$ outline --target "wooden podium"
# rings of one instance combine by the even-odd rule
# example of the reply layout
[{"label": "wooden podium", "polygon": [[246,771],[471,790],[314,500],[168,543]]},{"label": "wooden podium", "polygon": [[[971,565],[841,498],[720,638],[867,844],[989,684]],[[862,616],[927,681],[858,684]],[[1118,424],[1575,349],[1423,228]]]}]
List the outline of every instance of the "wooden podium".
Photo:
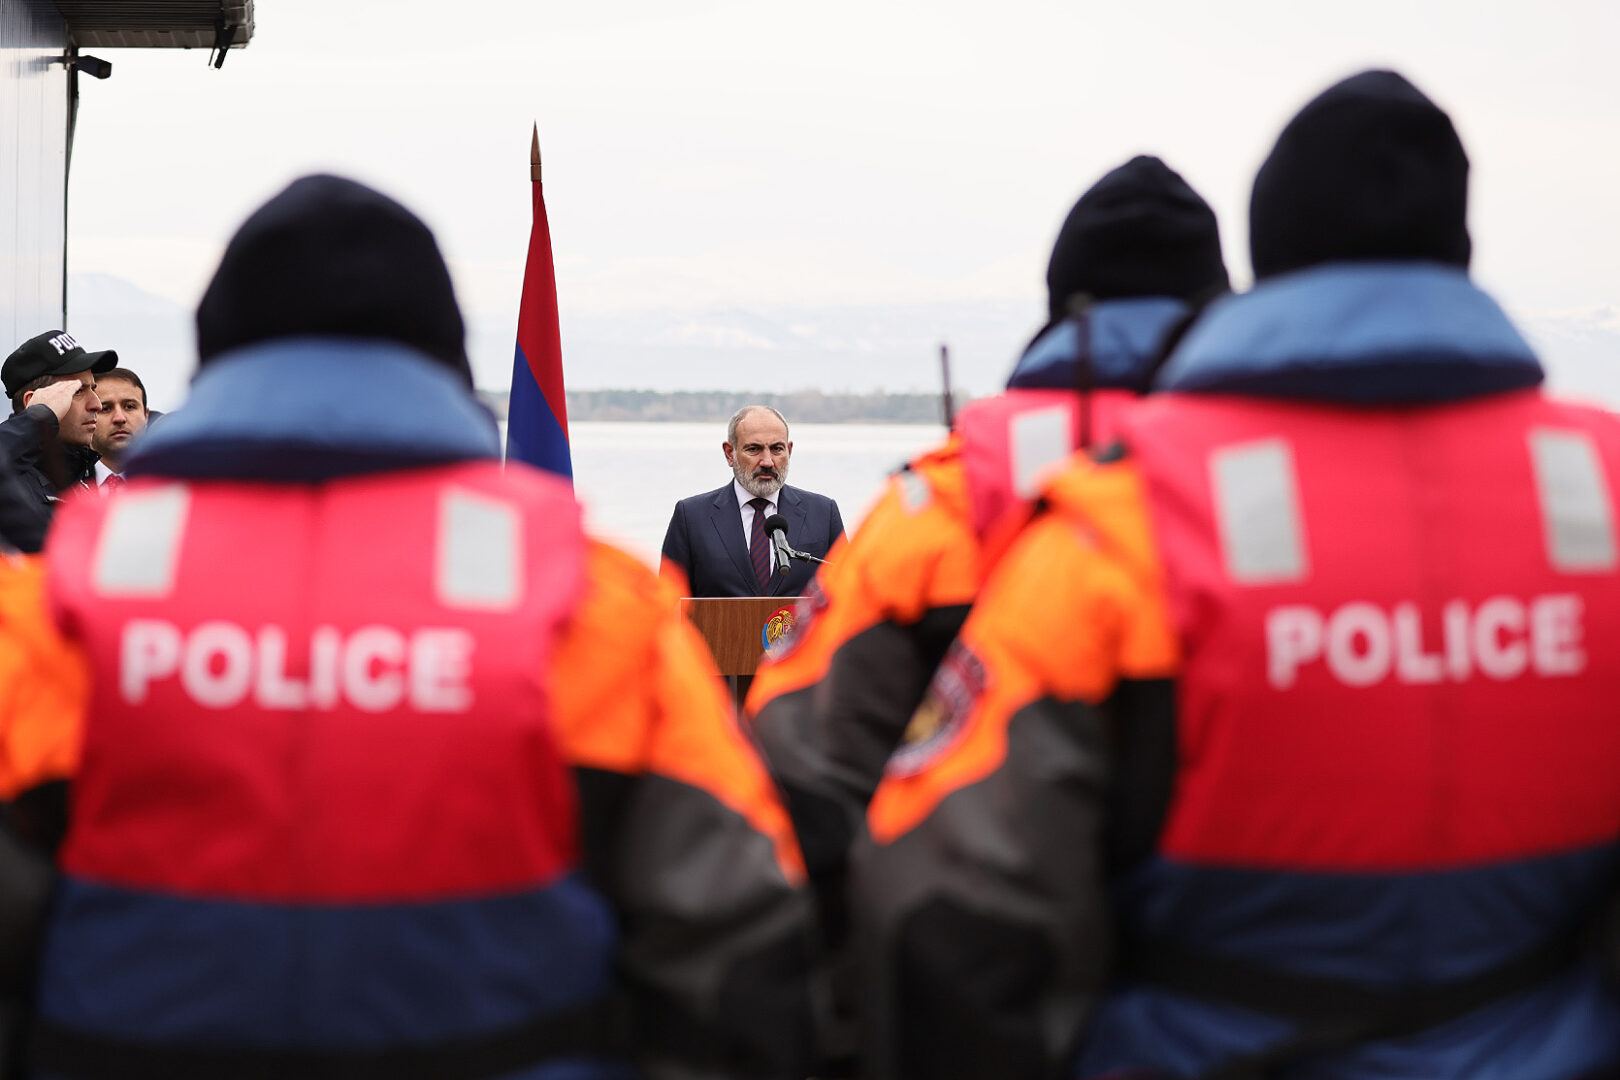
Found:
[{"label": "wooden podium", "polygon": [[794,610],[799,598],[795,596],[776,597],[704,598],[687,597],[680,600],[682,610],[697,628],[707,644],[719,671],[725,677],[740,708],[752,678],[764,653],[764,628],[771,616],[780,609]]}]

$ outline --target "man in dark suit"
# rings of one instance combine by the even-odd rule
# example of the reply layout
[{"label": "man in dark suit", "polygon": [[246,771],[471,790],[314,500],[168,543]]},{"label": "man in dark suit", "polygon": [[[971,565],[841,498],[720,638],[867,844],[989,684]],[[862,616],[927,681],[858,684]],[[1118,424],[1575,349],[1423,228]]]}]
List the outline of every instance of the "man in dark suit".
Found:
[{"label": "man in dark suit", "polygon": [[770,406],[746,406],[732,416],[722,448],[735,479],[720,489],[677,502],[663,543],[661,570],[676,566],[685,575],[693,597],[790,596],[801,594],[813,575],[816,564],[792,559],[787,573],[779,572],[776,553],[763,526],[773,514],[786,519],[788,545],[810,555],[823,558],[844,530],[835,500],[785,484],[792,448],[786,420]]}]

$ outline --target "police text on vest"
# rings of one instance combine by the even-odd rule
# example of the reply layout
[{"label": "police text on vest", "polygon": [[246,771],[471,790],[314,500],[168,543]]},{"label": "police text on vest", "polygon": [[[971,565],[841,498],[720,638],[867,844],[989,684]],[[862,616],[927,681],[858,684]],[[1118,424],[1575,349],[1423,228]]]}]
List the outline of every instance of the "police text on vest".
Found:
[{"label": "police text on vest", "polygon": [[1267,612],[1265,628],[1269,685],[1282,691],[1293,686],[1305,665],[1321,662],[1333,679],[1353,687],[1369,687],[1391,677],[1404,684],[1426,684],[1467,681],[1477,674],[1495,680],[1511,680],[1530,672],[1546,678],[1579,675],[1587,666],[1583,642],[1583,600],[1576,594],[1550,594],[1525,600],[1501,595],[1475,603],[1454,599],[1443,604],[1437,620],[1414,603],[1404,602],[1389,608],[1365,602],[1349,602],[1327,613],[1307,605],[1282,605]]},{"label": "police text on vest", "polygon": [[369,625],[344,633],[330,626],[317,626],[292,659],[285,629],[265,624],[253,632],[225,620],[206,621],[186,632],[164,619],[131,619],[122,630],[118,684],[124,701],[132,705],[144,702],[154,681],[177,677],[184,693],[201,707],[227,710],[248,701],[266,710],[332,710],[341,702],[363,711],[381,713],[406,705],[419,712],[448,713],[469,711],[474,700],[469,680],[474,641],[472,634],[461,628],[423,627],[407,632],[387,625]]}]

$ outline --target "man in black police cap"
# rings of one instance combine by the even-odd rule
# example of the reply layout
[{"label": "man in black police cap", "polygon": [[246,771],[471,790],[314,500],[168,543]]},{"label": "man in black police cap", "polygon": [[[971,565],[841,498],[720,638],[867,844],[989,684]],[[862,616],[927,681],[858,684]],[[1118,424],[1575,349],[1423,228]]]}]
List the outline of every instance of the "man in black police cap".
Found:
[{"label": "man in black police cap", "polygon": [[0,459],[25,489],[27,499],[19,506],[7,505],[0,513],[0,533],[21,551],[39,552],[56,504],[69,488],[93,480],[96,455],[91,445],[100,404],[95,392],[95,375],[117,365],[117,354],[111,350],[88,352],[63,330],[41,333],[17,346],[0,369],[5,391],[12,403],[13,415],[0,425]]}]

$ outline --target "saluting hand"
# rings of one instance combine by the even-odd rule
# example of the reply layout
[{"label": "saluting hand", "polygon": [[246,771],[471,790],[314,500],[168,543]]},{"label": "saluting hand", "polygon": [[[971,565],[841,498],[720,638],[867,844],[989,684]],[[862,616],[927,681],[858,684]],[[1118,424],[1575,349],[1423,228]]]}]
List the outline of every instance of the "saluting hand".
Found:
[{"label": "saluting hand", "polygon": [[33,392],[28,402],[29,405],[42,404],[50,408],[59,421],[65,418],[75,396],[86,384],[76,378],[57,381]]}]

